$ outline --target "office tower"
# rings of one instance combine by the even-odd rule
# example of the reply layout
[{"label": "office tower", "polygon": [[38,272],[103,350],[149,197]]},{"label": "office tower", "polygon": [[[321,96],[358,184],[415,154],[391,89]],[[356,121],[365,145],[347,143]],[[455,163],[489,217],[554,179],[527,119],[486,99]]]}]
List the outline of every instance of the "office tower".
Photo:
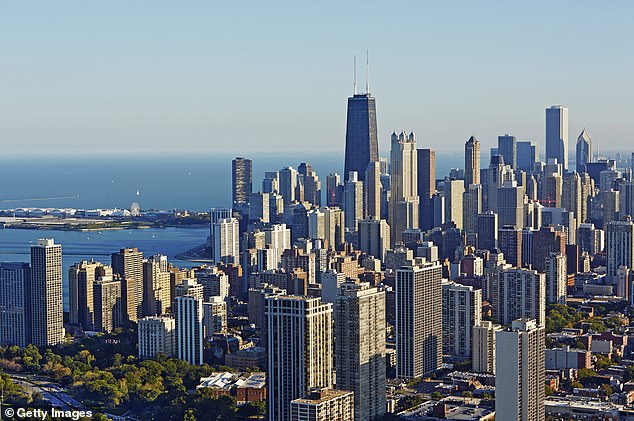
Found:
[{"label": "office tower", "polygon": [[348,97],[345,155],[344,173],[345,181],[349,179],[350,172],[356,171],[362,181],[369,163],[379,161],[375,98],[368,92],[361,94],[356,93],[356,74],[355,77],[355,91],[352,97]]},{"label": "office tower", "polygon": [[619,214],[621,218],[628,216],[634,216],[634,183],[630,181],[627,181],[619,185],[618,193],[619,191]]},{"label": "office tower", "polygon": [[510,166],[513,169],[517,169],[517,146],[516,137],[508,134],[504,134],[506,135],[498,136],[498,154],[503,156],[505,164]]},{"label": "office tower", "polygon": [[160,315],[166,313],[171,304],[172,299],[171,295],[170,274],[168,267],[167,256],[157,254],[143,262],[143,275],[144,293],[143,297],[144,315]]},{"label": "office tower", "polygon": [[604,230],[608,224],[613,221],[618,221],[619,208],[620,202],[620,196],[619,191],[611,190],[606,191],[601,191],[601,199],[603,203],[603,224]]},{"label": "office tower", "polygon": [[522,240],[522,229],[512,225],[503,225],[498,232],[498,247],[504,254],[505,260],[514,267],[522,267],[522,251],[523,247]]},{"label": "office tower", "polygon": [[500,268],[496,273],[493,280],[491,302],[493,309],[493,316],[501,325],[506,325],[518,318],[528,317],[537,320],[538,326],[545,326],[546,319],[545,315],[546,301],[546,285],[545,274],[533,270],[518,268]]},{"label": "office tower", "polygon": [[278,295],[268,295],[266,299],[267,337],[268,362],[267,379],[268,411],[270,421],[285,421],[289,419],[290,402],[305,395],[312,388],[330,388],[332,384],[332,304],[324,303],[318,298]]},{"label": "office tower", "polygon": [[490,321],[481,321],[479,325],[474,326],[473,333],[473,346],[472,369],[476,372],[495,374],[496,354],[496,347],[495,336],[496,332],[502,330],[502,327]]},{"label": "office tower", "polygon": [[229,276],[216,267],[203,266],[198,268],[194,269],[194,276],[197,283],[203,287],[203,293],[202,297],[204,301],[208,301],[213,296],[219,296],[225,299],[229,296],[230,283],[229,282]]},{"label": "office tower", "polygon": [[603,251],[605,239],[604,230],[596,229],[593,223],[582,223],[577,230],[577,244],[579,247],[579,253],[582,254],[586,252],[589,256],[593,256],[597,253]]},{"label": "office tower", "polygon": [[419,203],[417,181],[417,171],[418,167],[415,135],[412,131],[408,136],[404,131],[397,135],[394,131],[391,137],[390,166],[390,198],[388,214],[388,221],[391,230],[392,244],[400,240],[402,231],[412,228],[418,228],[419,218]]},{"label": "office tower", "polygon": [[308,230],[309,238],[313,240],[320,239],[326,241],[325,230],[325,215],[321,208],[310,209],[307,213],[308,219]]},{"label": "office tower", "polygon": [[445,222],[454,222],[457,228],[462,229],[463,225],[462,216],[463,218],[463,207],[462,200],[464,191],[464,182],[461,180],[446,180],[444,183],[445,211]]},{"label": "office tower", "polygon": [[271,218],[270,205],[270,193],[255,192],[248,195],[249,209],[248,217],[249,221],[253,221],[270,222]]},{"label": "office tower", "polygon": [[606,247],[607,269],[607,281],[616,285],[618,267],[624,266],[627,268],[634,268],[634,224],[629,217],[622,221],[613,221],[607,224],[606,229]]},{"label": "office tower", "polygon": [[435,151],[428,149],[417,149],[417,185],[420,204],[419,217],[419,225],[421,229],[428,230],[439,224],[433,219],[432,198],[436,191],[436,164]]},{"label": "office tower", "polygon": [[122,248],[119,252],[111,254],[111,261],[113,273],[121,278],[122,282],[122,292],[124,299],[124,316],[125,320],[136,322],[142,314],[143,288],[143,254],[136,248]]},{"label": "office tower", "polygon": [[537,146],[532,144],[530,141],[520,141],[516,143],[517,159],[517,169],[525,172],[529,174],[533,173],[533,167],[538,157]]},{"label": "office tower", "polygon": [[524,210],[525,188],[524,186],[518,186],[515,181],[505,181],[502,187],[498,187],[498,216],[500,225],[513,225],[520,229],[524,227]]},{"label": "office tower", "polygon": [[203,310],[204,332],[205,337],[207,338],[211,337],[214,333],[223,333],[227,331],[227,305],[224,297],[217,296],[209,297],[208,301],[203,303]]},{"label": "office tower", "polygon": [[352,392],[344,390],[334,390],[326,388],[314,388],[306,396],[291,401],[290,406],[290,421],[338,421],[359,420],[355,415],[354,397],[356,395]]},{"label": "office tower", "polygon": [[274,250],[274,255],[276,259],[276,265],[280,261],[283,251],[292,247],[291,240],[291,230],[284,224],[275,224],[265,229],[265,246]]},{"label": "office tower", "polygon": [[397,378],[410,379],[430,374],[441,367],[442,359],[442,289],[441,285],[442,267],[440,263],[436,262],[396,269],[396,323],[395,330],[397,353]]},{"label": "office tower", "polygon": [[0,346],[9,345],[16,345],[20,347],[26,347],[30,341],[30,324],[31,316],[29,307],[30,301],[30,282],[31,271],[28,263],[12,262],[2,262],[0,265]]},{"label": "office tower", "polygon": [[185,279],[182,284],[176,286],[176,297],[174,301],[176,326],[176,336],[177,340],[178,358],[194,365],[203,365],[203,342],[204,334],[203,311],[203,286],[190,279]]},{"label": "office tower", "polygon": [[546,286],[546,304],[566,304],[567,286],[567,258],[565,254],[557,253],[551,253],[551,255],[546,258],[545,276]]},{"label": "office tower", "polygon": [[556,159],[558,163],[562,164],[564,173],[568,170],[568,109],[560,105],[555,105],[546,109],[546,160],[552,159]]},{"label": "office tower", "polygon": [[281,194],[284,200],[285,205],[294,202],[296,199],[295,195],[297,186],[297,170],[292,167],[283,167],[279,172],[279,194]]},{"label": "office tower", "polygon": [[140,359],[153,358],[159,353],[162,353],[169,357],[176,357],[176,321],[171,317],[166,315],[164,316],[149,316],[139,320],[138,325],[138,354]]},{"label": "office tower", "polygon": [[479,325],[481,321],[482,305],[482,291],[471,286],[467,286],[449,281],[442,281],[442,345],[443,354],[452,356],[465,357],[471,357],[473,337],[473,327]]},{"label": "office tower", "polygon": [[390,242],[390,227],[385,220],[379,220],[368,218],[359,221],[358,225],[359,231],[359,249],[364,252],[384,262],[387,250],[391,249]]},{"label": "office tower", "polygon": [[95,281],[104,276],[112,278],[113,272],[112,268],[99,262],[91,261],[81,261],[71,266],[68,271],[69,287],[69,322],[71,325],[80,326],[85,330],[94,330],[95,305],[94,294],[94,285]]},{"label": "office tower", "polygon": [[463,208],[463,228],[466,233],[477,233],[477,225],[478,215],[482,213],[482,185],[478,184],[471,184],[463,194],[462,206]]},{"label": "office tower", "polygon": [[468,189],[471,184],[480,184],[480,142],[472,135],[465,144],[465,175],[464,186],[465,190]]},{"label": "office tower", "polygon": [[326,205],[329,207],[341,207],[343,198],[343,186],[341,183],[340,175],[336,173],[330,173],[326,179],[327,188],[326,201]]},{"label": "office tower", "polygon": [[[120,280],[113,280],[112,276],[101,276],[95,281],[93,286],[94,314],[94,331],[109,333],[123,324],[123,309],[124,305],[123,300],[121,282]],[[169,281],[167,287],[169,292]]]},{"label": "office tower", "polygon": [[416,256],[425,258],[429,262],[434,262],[438,261],[438,246],[434,245],[433,241],[422,241],[418,246],[416,250]]},{"label": "office tower", "polygon": [[304,191],[304,201],[312,204],[316,206],[321,206],[321,183],[317,175],[313,170],[311,163],[301,163],[298,168],[298,178],[303,181]]},{"label": "office tower", "polygon": [[376,219],[381,219],[381,184],[380,175],[381,175],[379,162],[370,162],[366,171],[364,185],[364,204],[366,216],[375,218]]},{"label": "office tower", "polygon": [[279,171],[267,171],[262,182],[262,193],[279,193]]},{"label": "office tower", "polygon": [[586,172],[586,164],[593,162],[592,155],[592,140],[587,132],[584,127],[577,140],[576,147],[576,171],[580,173]]},{"label": "office tower", "polygon": [[498,187],[503,186],[505,181],[513,180],[513,173],[510,166],[506,165],[504,159],[501,155],[492,155],[489,167],[485,172],[486,176],[482,183],[483,185],[486,184],[486,199],[484,209],[497,212],[498,208]]},{"label": "office tower", "polygon": [[595,188],[594,181],[587,172],[580,174],[581,182],[581,216],[580,220],[582,224],[589,219],[589,203],[591,198],[595,196]]},{"label": "office tower", "polygon": [[247,203],[249,195],[252,191],[252,161],[249,159],[241,157],[237,157],[232,162],[232,181],[233,203]]},{"label": "office tower", "polygon": [[478,249],[487,250],[492,251],[498,247],[498,217],[496,213],[490,211],[485,213],[478,215],[477,219]]},{"label": "office tower", "polygon": [[385,396],[386,375],[385,342],[386,335],[385,302],[385,292],[373,287],[366,283],[355,283],[349,282],[342,285],[335,303],[335,355],[337,379],[337,389],[354,391],[354,420],[370,421],[384,414],[386,409]]},{"label": "office tower", "polygon": [[215,264],[222,263],[239,263],[239,221],[234,218],[228,218],[226,219],[219,219],[214,223],[212,223],[211,254],[212,260]]},{"label": "office tower", "polygon": [[358,174],[354,173],[349,175],[344,187],[344,203],[343,203],[345,222],[345,228],[351,231],[357,231],[357,224],[358,220],[362,219],[364,215],[363,203],[364,201],[363,191],[364,189],[363,182],[358,179]]},{"label": "office tower", "polygon": [[513,320],[511,329],[496,332],[496,394],[495,405],[496,419],[504,420],[539,421],[545,420],[544,402],[545,396],[545,328],[538,325],[535,320],[527,319]]},{"label": "office tower", "polygon": [[532,260],[531,262],[533,269],[541,272],[545,272],[545,262],[552,252],[565,254],[566,240],[566,236],[564,232],[555,230],[552,226],[542,226],[539,230],[533,231],[532,238],[532,243],[531,254]]},{"label": "office tower", "polygon": [[584,216],[582,210],[582,200],[583,202],[582,191],[581,178],[578,172],[574,171],[564,176],[562,184],[562,197],[561,204],[568,212],[572,212],[575,217],[576,223],[575,230],[580,223],[584,222]]},{"label": "office tower", "polygon": [[37,346],[52,346],[60,344],[64,341],[62,294],[62,254],[61,245],[55,244],[53,239],[38,239],[37,245],[31,245],[31,283],[30,287],[31,333],[31,343]]},{"label": "office tower", "polygon": [[550,207],[557,208],[561,207],[562,201],[562,195],[563,181],[561,175],[554,173],[544,176],[542,181],[543,185],[542,190],[542,194],[540,198],[540,202],[546,207]]}]

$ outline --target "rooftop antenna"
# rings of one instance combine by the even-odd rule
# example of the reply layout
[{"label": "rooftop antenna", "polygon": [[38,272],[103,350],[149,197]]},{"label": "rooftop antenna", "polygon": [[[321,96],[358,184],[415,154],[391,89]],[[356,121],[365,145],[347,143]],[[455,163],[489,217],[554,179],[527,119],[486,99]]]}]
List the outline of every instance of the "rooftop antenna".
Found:
[{"label": "rooftop antenna", "polygon": [[357,78],[356,59],[356,48],[354,49],[353,58],[353,63],[354,81],[354,95],[358,94],[357,93]]},{"label": "rooftop antenna", "polygon": [[366,50],[366,93],[369,94],[370,94],[369,83],[369,52],[370,51]]},{"label": "rooftop antenna", "polygon": [[600,146],[599,140],[599,136],[597,134],[597,157],[596,162],[599,162],[600,156],[600,150],[599,146]]}]

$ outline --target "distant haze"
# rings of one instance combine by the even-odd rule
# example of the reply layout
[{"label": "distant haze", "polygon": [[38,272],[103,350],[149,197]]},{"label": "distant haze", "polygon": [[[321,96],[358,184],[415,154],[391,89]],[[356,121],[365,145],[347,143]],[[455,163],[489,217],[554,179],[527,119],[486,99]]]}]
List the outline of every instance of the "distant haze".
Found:
[{"label": "distant haze", "polygon": [[391,131],[415,130],[419,147],[430,147],[440,151],[459,151],[472,133],[482,142],[483,151],[496,144],[497,135],[508,133],[537,142],[543,153],[545,107],[559,103],[569,108],[570,150],[585,125],[595,143],[598,135],[602,150],[631,149],[634,60],[632,53],[634,3],[625,1],[440,2],[246,2],[168,1],[136,2],[116,0],[107,2],[10,2],[0,6],[1,65],[0,70],[0,139],[4,154],[101,152],[122,153],[171,153],[280,151],[299,154],[303,151],[344,152],[346,98],[352,94],[352,56],[356,45],[359,92],[365,88],[365,50],[370,49],[370,88],[377,101],[379,148],[387,151]]}]

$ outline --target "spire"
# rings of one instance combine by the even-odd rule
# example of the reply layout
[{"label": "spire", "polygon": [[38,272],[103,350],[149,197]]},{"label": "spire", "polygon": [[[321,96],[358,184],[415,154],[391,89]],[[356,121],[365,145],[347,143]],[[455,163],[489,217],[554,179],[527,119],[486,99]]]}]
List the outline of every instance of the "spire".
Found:
[{"label": "spire", "polygon": [[353,55],[353,65],[354,83],[353,94],[356,95],[357,93],[357,77],[356,58],[356,50],[355,48]]},{"label": "spire", "polygon": [[366,92],[369,96],[370,93],[369,84],[369,52],[370,51],[366,50]]}]

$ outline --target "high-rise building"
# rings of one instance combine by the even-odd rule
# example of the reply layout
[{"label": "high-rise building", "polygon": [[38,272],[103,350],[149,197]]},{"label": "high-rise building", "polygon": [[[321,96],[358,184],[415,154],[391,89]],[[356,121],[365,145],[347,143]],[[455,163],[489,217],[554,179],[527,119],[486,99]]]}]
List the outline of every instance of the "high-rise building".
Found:
[{"label": "high-rise building", "polygon": [[552,253],[546,260],[545,274],[546,288],[546,304],[566,304],[567,288],[567,258],[565,254],[557,253]]},{"label": "high-rise building", "polygon": [[496,354],[496,348],[495,335],[497,331],[502,330],[502,327],[490,321],[481,321],[479,325],[474,326],[473,335],[473,346],[472,369],[476,372],[495,374]]},{"label": "high-rise building", "polygon": [[120,279],[115,280],[110,276],[101,276],[95,281],[93,286],[94,316],[94,331],[110,333],[116,328],[120,327],[123,322],[123,309],[124,305],[123,301],[121,283]]},{"label": "high-rise building", "polygon": [[38,239],[37,245],[31,245],[31,283],[30,287],[31,333],[31,343],[37,346],[51,346],[61,344],[64,340],[65,333],[63,323],[62,286],[62,250],[60,244],[55,244],[54,239]]},{"label": "high-rise building", "polygon": [[203,295],[202,297],[204,301],[208,301],[213,296],[219,296],[225,299],[229,296],[229,291],[230,287],[229,280],[229,276],[215,266],[204,266],[194,269],[194,275],[198,284],[203,286]]},{"label": "high-rise building", "polygon": [[290,419],[290,402],[303,396],[312,388],[330,388],[332,384],[332,304],[322,303],[320,298],[279,295],[268,295],[266,301],[268,365],[267,376],[268,414],[270,421],[286,421]]},{"label": "high-rise building", "polygon": [[336,173],[330,173],[326,179],[327,186],[326,197],[326,205],[329,207],[341,207],[343,198],[343,186],[341,182],[340,175]]},{"label": "high-rise building", "polygon": [[528,175],[532,173],[534,164],[537,160],[538,156],[537,149],[537,145],[533,145],[530,141],[520,141],[516,143],[517,157],[517,170],[525,171]]},{"label": "high-rise building", "polygon": [[227,331],[227,307],[225,299],[219,296],[209,297],[208,301],[203,303],[203,312],[204,330],[205,337],[210,337],[215,333],[223,333]]},{"label": "high-rise building", "polygon": [[212,223],[211,250],[211,255],[213,263],[230,263],[239,264],[239,221],[234,218],[228,218],[226,219],[219,219],[214,223]]},{"label": "high-rise building", "polygon": [[442,361],[442,267],[440,263],[435,262],[396,269],[396,321],[397,377],[407,379],[414,378],[429,374],[440,368]]},{"label": "high-rise building", "polygon": [[498,200],[498,208],[499,225],[513,225],[520,229],[524,227],[525,218],[524,217],[524,209],[525,187],[517,185],[517,182],[513,181],[505,181],[502,187],[498,187]]},{"label": "high-rise building", "polygon": [[462,201],[464,191],[465,193],[464,182],[461,180],[446,180],[444,183],[445,211],[445,222],[454,222],[457,228],[462,229],[463,225],[462,216],[463,218],[463,205]]},{"label": "high-rise building", "polygon": [[538,326],[545,326],[546,319],[545,315],[546,303],[546,285],[545,274],[534,270],[507,267],[498,269],[492,283],[490,300],[493,307],[493,317],[500,323],[504,325],[510,324],[514,319],[527,317],[537,320]]},{"label": "high-rise building", "polygon": [[337,389],[354,391],[354,420],[369,421],[384,414],[386,409],[385,396],[386,369],[385,350],[386,323],[385,316],[385,292],[369,286],[367,283],[355,283],[349,282],[342,285],[335,303],[335,355],[337,379]]},{"label": "high-rise building", "polygon": [[142,306],[143,300],[143,254],[136,248],[125,248],[117,252],[112,254],[111,259],[113,274],[119,276],[122,281],[122,292],[124,299],[124,311],[125,319],[131,321],[136,322],[142,314],[143,310]]},{"label": "high-rise building", "polygon": [[359,249],[364,252],[384,262],[386,253],[390,248],[390,227],[385,220],[380,220],[369,218],[358,221],[359,233]]},{"label": "high-rise building", "polygon": [[435,151],[428,149],[417,149],[417,182],[418,194],[420,202],[419,219],[419,226],[421,229],[428,230],[439,224],[433,219],[433,214],[432,198],[436,191],[436,166]]},{"label": "high-rise building", "polygon": [[241,157],[237,157],[232,162],[232,183],[233,203],[248,203],[249,194],[252,192],[252,161],[249,159]]},{"label": "high-rise building", "polygon": [[306,396],[291,401],[290,406],[290,421],[347,421],[360,419],[355,416],[354,403],[354,393],[346,390],[334,390],[327,388],[315,388],[309,392]]},{"label": "high-rise building", "polygon": [[462,204],[463,212],[463,228],[466,233],[477,233],[478,223],[477,225],[478,215],[482,213],[482,185],[478,184],[471,184],[463,194]]},{"label": "high-rise building", "polygon": [[0,345],[16,345],[20,347],[26,347],[30,341],[31,328],[30,321],[31,317],[29,309],[30,299],[31,271],[28,263],[14,262],[2,262],[0,265]]},{"label": "high-rise building", "polygon": [[576,145],[576,171],[580,173],[586,172],[586,164],[593,162],[592,155],[592,141],[590,137],[585,128],[584,128],[578,137]]},{"label": "high-rise building", "polygon": [[262,193],[279,193],[279,171],[266,171],[262,183]]},{"label": "high-rise building", "polygon": [[449,281],[442,281],[442,326],[443,354],[448,355],[462,357],[471,357],[472,352],[473,332],[474,326],[479,325],[481,321],[482,305],[482,291],[471,286],[467,286]]},{"label": "high-rise building", "polygon": [[617,272],[620,266],[624,266],[627,268],[634,268],[634,224],[630,217],[622,221],[613,221],[607,224],[606,229],[606,247],[607,269],[607,278],[609,283],[616,284],[617,278]]},{"label": "high-rise building", "polygon": [[498,247],[498,217],[496,213],[490,211],[479,215],[478,214],[477,221],[478,247],[479,249],[492,251]]},{"label": "high-rise building", "polygon": [[298,178],[297,170],[292,167],[283,167],[279,172],[279,192],[282,196],[284,200],[285,205],[292,203],[296,200],[296,190],[297,186]]},{"label": "high-rise building", "polygon": [[480,184],[480,142],[472,135],[465,144],[465,174],[464,187],[466,191],[471,184]]},{"label": "high-rise building", "polygon": [[95,305],[94,298],[94,285],[95,281],[104,276],[112,278],[113,272],[112,268],[99,262],[91,261],[81,261],[71,266],[68,271],[69,287],[69,322],[71,325],[80,326],[85,330],[94,330]]},{"label": "high-rise building", "polygon": [[546,109],[546,157],[547,161],[554,158],[562,165],[564,172],[568,170],[568,109],[560,105],[554,105]]},{"label": "high-rise building", "polygon": [[532,235],[531,262],[533,269],[541,272],[545,272],[545,262],[552,252],[565,254],[566,250],[566,234],[562,231],[555,230],[553,226],[542,226],[539,230],[533,231]]},{"label": "high-rise building", "polygon": [[511,329],[496,332],[496,397],[495,401],[496,419],[504,420],[539,421],[545,420],[544,402],[545,396],[545,328],[538,325],[535,320],[527,319],[513,320]]},{"label": "high-rise building", "polygon": [[366,171],[364,183],[364,201],[365,215],[369,217],[373,217],[376,219],[381,219],[381,190],[382,188],[380,178],[381,173],[380,170],[380,163],[374,161],[369,163]]},{"label": "high-rise building", "polygon": [[350,174],[345,183],[344,190],[344,209],[345,227],[351,231],[357,231],[357,222],[364,217],[364,197],[363,193],[364,187],[363,182],[358,179],[358,174],[354,173]]},{"label": "high-rise building", "polygon": [[514,267],[522,267],[522,250],[523,246],[522,241],[522,229],[519,228],[513,225],[503,225],[498,232],[498,247],[504,254],[505,260]]},{"label": "high-rise building", "polygon": [[509,134],[498,136],[498,153],[504,157],[505,164],[510,165],[512,169],[517,169],[517,144],[516,137]]},{"label": "high-rise building", "polygon": [[167,256],[157,254],[151,257],[146,261],[143,262],[143,276],[144,292],[143,297],[144,315],[148,316],[153,315],[160,315],[166,313],[171,304],[172,299],[171,295],[170,274],[168,267]]},{"label": "high-rise building", "polygon": [[345,154],[344,175],[347,182],[350,172],[356,171],[362,181],[369,163],[379,161],[375,98],[368,92],[361,94],[356,93],[356,81],[355,84],[355,91],[352,97],[348,98]]},{"label": "high-rise building", "polygon": [[203,365],[203,340],[204,336],[203,309],[203,286],[199,284],[194,280],[186,279],[181,285],[177,285],[176,290],[177,297],[174,302],[176,326],[177,352],[178,358],[195,365]]},{"label": "high-rise building", "polygon": [[415,134],[411,132],[408,136],[404,131],[397,135],[394,131],[391,137],[390,166],[390,198],[388,214],[388,222],[390,226],[392,244],[400,240],[402,232],[411,228],[418,228],[419,218],[419,202],[417,182],[418,182],[417,173],[418,166]]},{"label": "high-rise building", "polygon": [[579,254],[588,253],[589,256],[592,256],[603,251],[605,242],[604,230],[596,229],[593,223],[582,223],[577,230],[576,240],[579,247]]},{"label": "high-rise building", "polygon": [[562,187],[562,196],[561,203],[562,207],[566,209],[566,211],[574,213],[576,223],[575,230],[585,220],[581,220],[585,217],[583,213],[582,204],[584,199],[582,195],[582,187],[581,178],[578,172],[574,171],[563,176]]},{"label": "high-rise building", "polygon": [[177,355],[176,348],[176,328],[175,319],[169,316],[165,315],[163,316],[149,316],[139,320],[138,325],[138,353],[140,359],[150,358],[154,358],[158,353],[162,353],[169,357],[173,357]]}]

